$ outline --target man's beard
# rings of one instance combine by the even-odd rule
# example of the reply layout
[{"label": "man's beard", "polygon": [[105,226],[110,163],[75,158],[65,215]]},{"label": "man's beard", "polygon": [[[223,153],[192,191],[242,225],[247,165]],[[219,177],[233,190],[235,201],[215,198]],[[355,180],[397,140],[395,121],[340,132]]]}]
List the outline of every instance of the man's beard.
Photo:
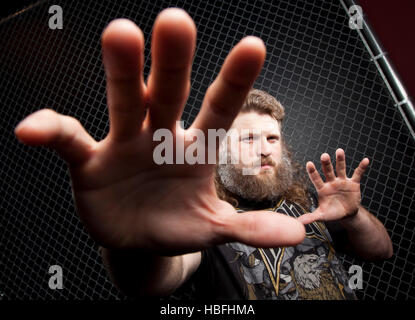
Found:
[{"label": "man's beard", "polygon": [[229,163],[218,165],[217,170],[220,180],[224,187],[226,189],[237,196],[250,201],[258,201],[269,200],[271,201],[278,200],[283,193],[290,187],[293,181],[293,169],[292,162],[286,149],[282,147],[281,163],[275,166],[275,162],[270,158],[261,159],[261,165],[270,164],[273,168],[274,172],[261,172],[256,175],[243,175],[242,168],[238,168],[233,164]]}]

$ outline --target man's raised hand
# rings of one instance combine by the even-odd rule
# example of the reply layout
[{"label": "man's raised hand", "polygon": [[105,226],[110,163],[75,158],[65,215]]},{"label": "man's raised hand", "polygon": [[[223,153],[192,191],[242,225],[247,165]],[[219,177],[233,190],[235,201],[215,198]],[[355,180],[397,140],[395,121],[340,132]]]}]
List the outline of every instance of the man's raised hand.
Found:
[{"label": "man's raised hand", "polygon": [[354,216],[358,211],[361,204],[361,200],[360,181],[369,164],[369,158],[364,158],[355,170],[351,178],[348,178],[346,174],[346,167],[345,154],[342,149],[336,149],[336,168],[337,176],[336,176],[330,157],[327,153],[322,154],[321,159],[321,164],[326,181],[323,180],[312,162],[307,163],[306,168],[310,179],[317,190],[319,201],[319,205],[315,212],[304,214],[297,219],[306,225],[315,221],[325,221],[340,220],[345,218]]},{"label": "man's raised hand", "polygon": [[206,133],[208,129],[229,129],[262,67],[265,57],[265,46],[260,39],[250,36],[241,40],[228,55],[217,77],[207,91],[199,114],[190,128],[186,130],[174,126],[181,115],[190,90],[190,74],[196,39],[196,30],[193,20],[181,9],[172,8],[161,11],[155,22],[152,35],[152,64],[147,84],[143,78],[144,50],[144,35],[133,22],[123,19],[115,20],[109,24],[102,34],[103,59],[107,80],[107,98],[110,122],[110,129],[106,138],[98,142],[90,136],[76,119],[45,109],[33,113],[19,124],[15,130],[18,139],[28,145],[41,145],[55,149],[68,164],[77,211],[86,229],[98,244],[110,248],[141,248],[167,254],[175,254],[195,251],[229,241],[240,241],[255,246],[266,247],[297,244],[304,238],[304,226],[298,221],[284,215],[266,212],[254,212],[238,214],[232,206],[217,197],[214,184],[214,165],[156,165],[153,158],[154,141],[153,134],[158,128],[166,128],[182,138],[191,133],[193,129],[199,129]]}]

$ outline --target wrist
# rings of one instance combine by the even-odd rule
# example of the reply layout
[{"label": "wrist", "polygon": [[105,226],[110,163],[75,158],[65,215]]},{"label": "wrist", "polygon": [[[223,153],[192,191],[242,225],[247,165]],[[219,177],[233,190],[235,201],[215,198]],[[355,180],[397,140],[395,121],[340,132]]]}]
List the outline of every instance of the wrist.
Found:
[{"label": "wrist", "polygon": [[363,208],[359,205],[358,209],[356,209],[356,211],[351,214],[348,215],[340,220],[341,224],[345,227],[357,225],[355,224],[360,220],[361,216],[361,208]]}]

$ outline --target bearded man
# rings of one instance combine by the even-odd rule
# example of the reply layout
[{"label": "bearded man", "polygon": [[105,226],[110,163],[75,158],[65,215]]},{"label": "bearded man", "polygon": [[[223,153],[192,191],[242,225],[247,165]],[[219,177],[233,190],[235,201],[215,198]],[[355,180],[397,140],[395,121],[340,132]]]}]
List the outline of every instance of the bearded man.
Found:
[{"label": "bearded man", "polygon": [[[329,156],[323,153],[321,159],[326,182],[321,179],[312,162],[307,163],[307,171],[317,191],[317,195],[311,191],[304,176],[302,167],[294,161],[284,141],[282,134],[282,125],[285,114],[283,106],[272,96],[263,91],[254,89],[249,92],[240,112],[233,122],[230,132],[237,133],[228,136],[223,142],[219,151],[220,156],[226,159],[225,163],[217,165],[215,182],[218,196],[233,205],[240,214],[247,211],[264,210],[285,214],[304,222],[306,226],[306,236],[302,243],[295,246],[271,248],[255,248],[236,242],[224,244],[202,251],[200,265],[192,280],[202,297],[212,297],[224,299],[356,299],[355,295],[349,286],[347,274],[336,255],[334,248],[347,251],[350,240],[347,238],[356,236],[355,231],[350,223],[359,212],[370,217],[372,226],[383,232],[385,244],[389,241],[386,232],[382,230],[380,222],[368,212],[360,207],[360,179],[368,163],[367,159],[363,160],[351,180],[346,177],[344,150],[338,149],[336,153],[337,167],[337,178],[334,175]],[[245,159],[232,164],[232,158]],[[373,233],[380,232],[375,228]]]},{"label": "bearded man", "polygon": [[[168,8],[159,14],[153,26],[150,74],[145,84],[142,74],[144,65],[144,39],[142,31],[130,20],[120,19],[111,22],[102,33],[103,60],[107,81],[107,94],[110,128],[108,135],[102,141],[95,141],[76,119],[46,109],[33,113],[15,128],[16,137],[26,145],[53,147],[68,165],[77,213],[91,237],[100,246],[104,263],[114,284],[127,295],[142,296],[163,296],[171,294],[189,281],[196,284],[200,297],[248,299],[335,299],[354,298],[335,253],[335,247],[345,248],[365,259],[383,259],[392,256],[392,244],[383,224],[361,206],[360,180],[370,160],[364,158],[350,179],[346,175],[345,153],[340,149],[336,152],[336,177],[328,154],[322,154],[321,161],[326,181],[322,180],[313,163],[307,163],[306,170],[318,194],[311,193],[283,141],[281,129],[284,111],[276,99],[260,91],[250,91],[266,57],[265,46],[261,39],[251,36],[245,37],[229,53],[217,77],[208,89],[199,113],[189,129],[177,128],[190,88],[190,73],[197,33],[193,20],[180,8]],[[230,137],[237,146],[236,152],[243,155],[244,162],[216,166],[212,164],[188,164],[158,165],[153,158],[154,143],[153,136],[158,129],[167,129],[188,147],[196,129],[207,137],[209,129],[227,129],[232,128],[241,133]],[[244,135],[241,129],[252,129],[253,134]],[[325,221],[337,222],[330,226]]]}]

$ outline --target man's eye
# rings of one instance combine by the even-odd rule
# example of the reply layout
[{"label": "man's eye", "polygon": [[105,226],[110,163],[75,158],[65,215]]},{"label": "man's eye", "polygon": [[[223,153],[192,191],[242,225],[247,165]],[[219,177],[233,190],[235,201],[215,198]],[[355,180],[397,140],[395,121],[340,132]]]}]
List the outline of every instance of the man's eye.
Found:
[{"label": "man's eye", "polygon": [[253,137],[251,136],[247,137],[242,138],[242,141],[247,142],[253,141]]},{"label": "man's eye", "polygon": [[273,137],[269,137],[268,140],[269,141],[275,142],[279,140],[279,137],[275,137],[277,136]]}]

